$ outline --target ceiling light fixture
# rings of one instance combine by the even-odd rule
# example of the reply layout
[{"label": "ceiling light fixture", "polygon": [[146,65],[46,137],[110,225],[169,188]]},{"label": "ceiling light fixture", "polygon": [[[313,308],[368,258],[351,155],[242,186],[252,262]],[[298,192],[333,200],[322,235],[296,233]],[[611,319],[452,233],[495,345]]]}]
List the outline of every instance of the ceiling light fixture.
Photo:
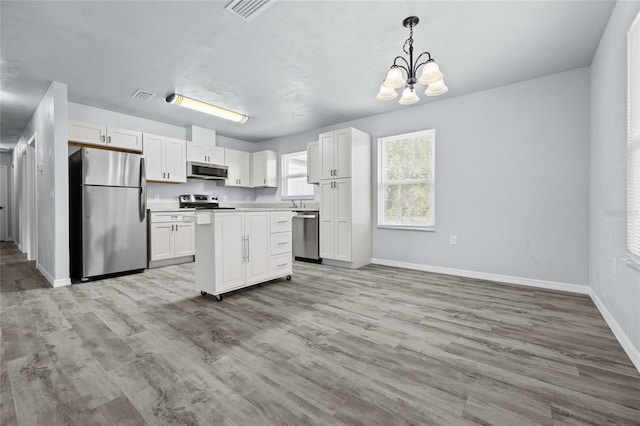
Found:
[{"label": "ceiling light fixture", "polygon": [[[396,89],[404,87],[399,103],[403,105],[410,105],[420,101],[414,87],[416,83],[428,86],[424,93],[428,96],[438,96],[446,93],[448,89],[443,80],[444,75],[440,70],[438,65],[431,56],[430,52],[422,52],[414,62],[413,57],[413,28],[419,23],[419,17],[413,16],[403,19],[403,26],[410,29],[410,34],[403,46],[403,51],[409,56],[408,60],[403,56],[397,56],[394,61],[385,78],[376,97],[378,100],[385,101],[395,99],[397,95]],[[422,67],[422,73],[418,79],[417,74],[420,67]],[[406,75],[405,79],[401,70],[405,71]],[[420,62],[423,58],[427,59],[423,62]]]},{"label": "ceiling light fixture", "polygon": [[187,97],[177,94],[171,94],[166,98],[166,102],[177,105],[197,111],[216,116],[225,119],[239,123],[245,123],[249,117],[245,115],[220,107]]}]

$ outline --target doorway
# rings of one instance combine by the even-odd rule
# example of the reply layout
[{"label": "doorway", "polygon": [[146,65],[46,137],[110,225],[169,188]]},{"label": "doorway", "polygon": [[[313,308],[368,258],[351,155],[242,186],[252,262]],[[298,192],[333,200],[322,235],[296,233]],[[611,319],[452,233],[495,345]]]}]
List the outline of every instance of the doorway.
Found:
[{"label": "doorway", "polygon": [[2,165],[0,168],[0,241],[4,241],[8,239],[8,229],[7,225],[8,217],[8,171],[6,165]]},{"label": "doorway", "polygon": [[36,260],[37,246],[37,179],[35,153],[36,136],[34,135],[29,141],[23,150],[21,157],[22,161],[21,174],[21,207],[20,211],[21,227],[21,241],[22,251],[27,254],[28,260]]}]

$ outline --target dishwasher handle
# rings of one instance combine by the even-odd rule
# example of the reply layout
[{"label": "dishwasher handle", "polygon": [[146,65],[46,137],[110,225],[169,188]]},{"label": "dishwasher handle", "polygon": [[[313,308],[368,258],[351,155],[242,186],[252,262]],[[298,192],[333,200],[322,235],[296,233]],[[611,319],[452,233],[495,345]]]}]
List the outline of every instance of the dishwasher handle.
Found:
[{"label": "dishwasher handle", "polygon": [[295,219],[299,218],[300,219],[314,219],[318,217],[315,215],[296,215],[292,217]]}]

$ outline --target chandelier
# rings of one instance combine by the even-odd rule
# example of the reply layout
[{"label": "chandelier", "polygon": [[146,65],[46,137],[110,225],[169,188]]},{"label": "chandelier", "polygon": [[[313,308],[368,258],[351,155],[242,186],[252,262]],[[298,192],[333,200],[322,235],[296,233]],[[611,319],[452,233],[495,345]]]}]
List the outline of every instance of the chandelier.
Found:
[{"label": "chandelier", "polygon": [[[419,101],[415,88],[416,83],[428,86],[424,93],[428,96],[438,96],[446,93],[448,89],[443,80],[444,75],[440,70],[438,65],[431,56],[430,52],[422,52],[414,62],[413,57],[413,28],[419,23],[419,18],[415,16],[405,18],[402,25],[410,30],[409,38],[405,41],[403,47],[404,53],[408,55],[408,60],[403,56],[397,56],[394,60],[393,64],[387,73],[385,80],[381,84],[379,92],[376,98],[382,101],[388,101],[396,98],[398,94],[395,90],[404,87],[399,103],[403,105],[410,105]],[[419,78],[416,78],[418,70],[422,66],[422,72]],[[405,79],[401,70],[407,74]]]}]

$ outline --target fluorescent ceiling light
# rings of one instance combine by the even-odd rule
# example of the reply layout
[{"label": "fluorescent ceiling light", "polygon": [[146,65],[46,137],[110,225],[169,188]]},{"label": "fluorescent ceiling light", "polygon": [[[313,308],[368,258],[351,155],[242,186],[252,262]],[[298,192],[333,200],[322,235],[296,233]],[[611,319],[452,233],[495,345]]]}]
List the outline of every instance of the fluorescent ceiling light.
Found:
[{"label": "fluorescent ceiling light", "polygon": [[245,123],[249,117],[245,115],[220,107],[177,94],[171,94],[166,98],[166,102],[188,108],[197,111],[212,115],[239,123]]}]

